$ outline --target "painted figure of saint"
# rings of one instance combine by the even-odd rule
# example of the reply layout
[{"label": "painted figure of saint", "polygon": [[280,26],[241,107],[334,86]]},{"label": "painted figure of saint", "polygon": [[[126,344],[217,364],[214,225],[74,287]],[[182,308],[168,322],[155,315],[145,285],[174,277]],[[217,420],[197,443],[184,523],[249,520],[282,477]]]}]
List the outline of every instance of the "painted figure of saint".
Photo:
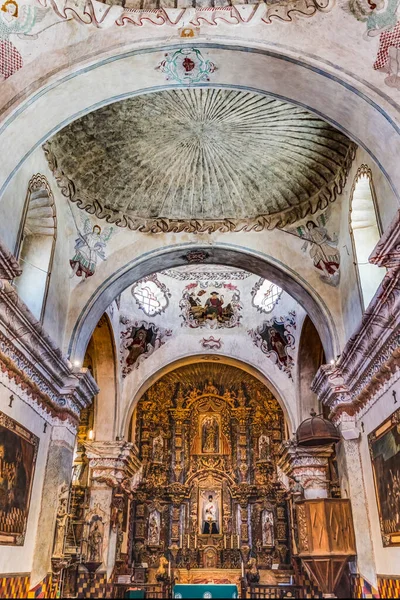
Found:
[{"label": "painted figure of saint", "polygon": [[263,512],[262,529],[262,536],[263,546],[269,546],[269,547],[274,545],[274,521],[272,512],[268,510]]},{"label": "painted figure of saint", "polygon": [[144,329],[140,329],[134,333],[132,330],[131,337],[131,341],[127,344],[126,348],[128,351],[128,355],[126,359],[126,363],[128,367],[132,366],[142,354],[146,351],[146,340],[147,334]]},{"label": "painted figure of saint", "polygon": [[[327,282],[331,282],[331,280],[339,270],[340,266],[340,255],[339,250],[335,247],[337,244],[337,239],[330,237],[325,227],[317,226],[313,221],[309,221],[306,223],[307,235],[311,245],[309,253],[314,263],[314,267],[320,271]],[[307,240],[303,247],[305,250],[308,244]]]},{"label": "painted figure of saint", "polygon": [[106,260],[105,251],[106,243],[110,238],[112,234],[112,228],[107,228],[102,232],[101,227],[95,224],[90,231],[90,221],[86,219],[84,225],[84,233],[78,232],[79,236],[75,242],[75,254],[70,261],[72,271],[71,278],[76,275],[84,280],[95,273],[98,257],[102,260]]},{"label": "painted figure of saint", "polygon": [[212,495],[210,494],[206,503],[204,507],[204,512],[202,532],[204,534],[219,534],[218,520],[217,517],[217,508],[216,504]]},{"label": "painted figure of saint", "polygon": [[217,419],[213,416],[208,416],[204,421],[202,427],[202,453],[219,453],[219,425]]},{"label": "painted figure of saint", "polygon": [[222,307],[224,303],[223,296],[220,296],[217,291],[213,291],[210,295],[205,304],[206,312],[206,318],[217,319],[222,319]]},{"label": "painted figure of saint", "polygon": [[279,362],[286,366],[288,359],[286,348],[287,343],[279,332],[275,328],[271,328],[269,333],[271,349],[275,351],[278,357]]}]

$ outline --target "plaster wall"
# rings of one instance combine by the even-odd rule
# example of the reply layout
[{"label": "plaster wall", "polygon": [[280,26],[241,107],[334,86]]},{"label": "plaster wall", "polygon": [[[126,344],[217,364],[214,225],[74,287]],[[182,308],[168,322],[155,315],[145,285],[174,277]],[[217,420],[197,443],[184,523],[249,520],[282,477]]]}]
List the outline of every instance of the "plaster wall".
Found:
[{"label": "plaster wall", "polygon": [[400,558],[400,547],[384,547],[382,541],[379,522],[379,516],[374,484],[373,472],[368,443],[368,435],[382,424],[399,406],[394,404],[392,392],[396,391],[398,397],[400,394],[400,384],[397,382],[391,385],[363,415],[359,417],[357,424],[360,431],[364,428],[364,432],[361,433],[360,451],[370,519],[370,525],[377,575],[394,575],[398,576],[399,572]]},{"label": "plaster wall", "polygon": [[[70,295],[69,270],[68,258],[72,255],[70,249],[76,230],[73,225],[72,217],[68,204],[62,195],[54,178],[48,167],[47,162],[41,149],[34,153],[18,172],[0,202],[0,237],[8,248],[13,252],[17,252],[18,235],[24,210],[29,181],[33,175],[40,173],[46,177],[48,181],[53,194],[56,208],[57,228],[57,234],[51,275],[43,320],[43,325],[57,345],[62,346]],[[32,303],[30,307],[29,297],[26,302],[29,308],[34,308],[35,302],[33,297],[35,292],[39,294],[43,288],[39,285],[31,287]]]},{"label": "plaster wall", "polygon": [[[38,523],[44,478],[52,429],[46,417],[39,409],[35,410],[19,388],[9,381],[5,374],[0,373],[0,410],[14,420],[36,435],[39,439],[39,444],[31,495],[30,507],[24,545],[20,546],[0,546],[0,573],[7,574],[26,572],[31,572],[34,556],[35,545],[37,538],[41,533],[38,529]],[[15,397],[11,407],[9,407],[11,393]],[[47,432],[43,432],[45,423],[48,423]]]}]

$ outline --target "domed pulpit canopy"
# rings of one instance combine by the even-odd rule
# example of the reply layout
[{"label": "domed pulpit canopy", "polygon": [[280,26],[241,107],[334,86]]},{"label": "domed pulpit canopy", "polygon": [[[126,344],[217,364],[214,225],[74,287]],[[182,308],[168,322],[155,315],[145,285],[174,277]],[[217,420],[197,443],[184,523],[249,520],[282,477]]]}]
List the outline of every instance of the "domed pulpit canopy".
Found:
[{"label": "domed pulpit canopy", "polygon": [[332,422],[315,413],[311,413],[311,417],[303,421],[299,426],[296,433],[296,437],[298,446],[313,447],[328,445],[333,443],[337,443],[340,439],[340,434],[339,432]]}]

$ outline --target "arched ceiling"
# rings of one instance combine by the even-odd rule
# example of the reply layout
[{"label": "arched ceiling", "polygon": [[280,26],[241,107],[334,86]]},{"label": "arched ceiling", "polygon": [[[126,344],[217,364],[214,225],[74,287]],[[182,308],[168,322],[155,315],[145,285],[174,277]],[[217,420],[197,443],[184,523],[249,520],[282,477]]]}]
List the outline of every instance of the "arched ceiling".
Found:
[{"label": "arched ceiling", "polygon": [[195,88],[163,91],[131,98],[104,107],[77,120],[52,137],[44,148],[50,165],[64,194],[86,211],[122,227],[147,231],[239,230],[246,228],[282,227],[327,206],[341,190],[354,154],[355,146],[347,137],[322,120],[303,109],[269,97],[243,91]]}]

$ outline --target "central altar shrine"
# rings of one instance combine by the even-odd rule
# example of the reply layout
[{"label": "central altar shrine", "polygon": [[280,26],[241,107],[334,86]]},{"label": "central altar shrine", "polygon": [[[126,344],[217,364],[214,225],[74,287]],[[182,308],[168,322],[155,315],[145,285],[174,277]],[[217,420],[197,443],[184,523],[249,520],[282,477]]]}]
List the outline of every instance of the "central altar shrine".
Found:
[{"label": "central altar shrine", "polygon": [[149,389],[140,400],[133,415],[130,434],[140,449],[144,475],[131,505],[130,557],[135,565],[148,564],[149,580],[154,582],[161,557],[167,557],[169,572],[179,584],[179,573],[199,569],[205,572],[217,569],[237,570],[239,580],[250,556],[256,557],[259,571],[282,568],[289,564],[288,519],[285,492],[277,477],[276,458],[284,433],[284,414],[272,393],[256,379],[244,372],[227,366],[221,371],[220,365],[208,364],[206,379],[203,375],[196,378],[193,366],[181,368],[179,381],[171,375],[166,375]]}]

